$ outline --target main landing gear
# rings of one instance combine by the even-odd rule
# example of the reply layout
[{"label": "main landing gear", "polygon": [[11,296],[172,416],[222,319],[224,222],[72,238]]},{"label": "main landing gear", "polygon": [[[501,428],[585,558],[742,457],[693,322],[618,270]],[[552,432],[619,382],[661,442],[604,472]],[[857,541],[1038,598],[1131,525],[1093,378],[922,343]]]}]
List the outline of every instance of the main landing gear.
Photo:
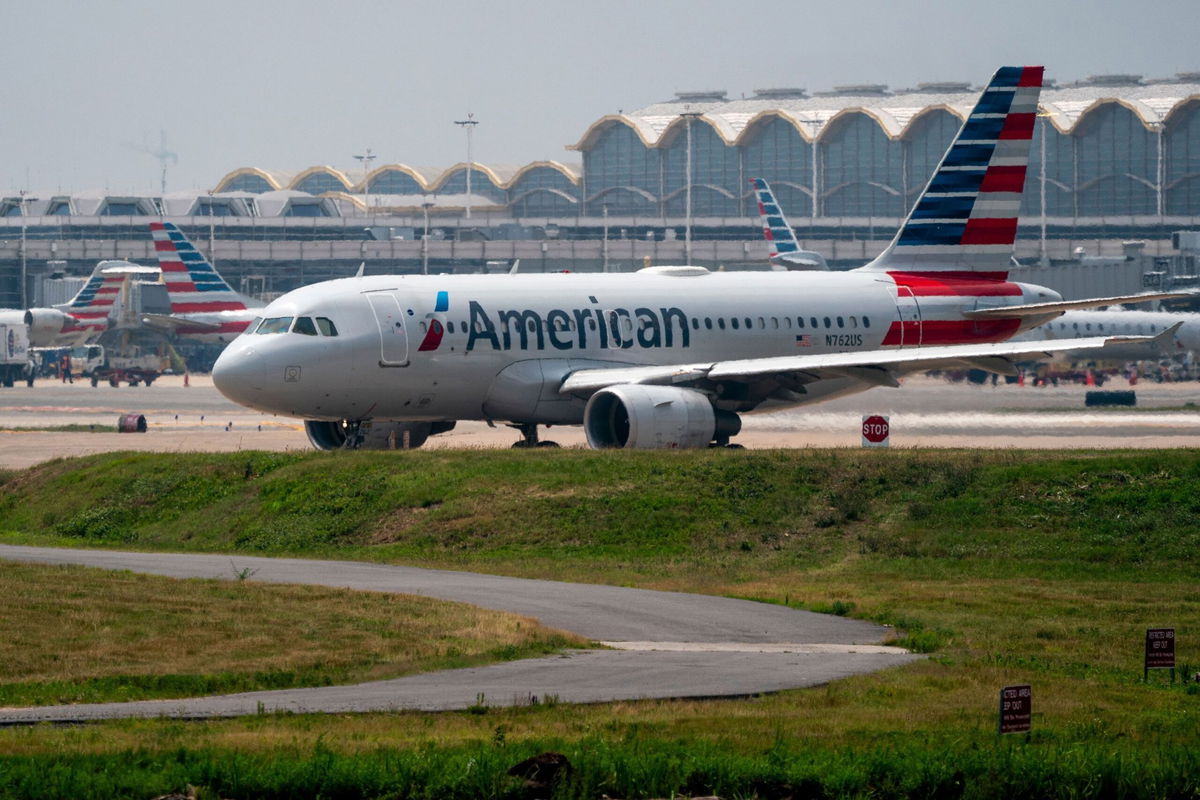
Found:
[{"label": "main landing gear", "polygon": [[517,449],[543,447],[551,447],[558,448],[559,444],[553,441],[540,441],[538,435],[538,426],[534,423],[509,424],[509,426],[522,433],[523,439],[514,443],[511,447]]}]

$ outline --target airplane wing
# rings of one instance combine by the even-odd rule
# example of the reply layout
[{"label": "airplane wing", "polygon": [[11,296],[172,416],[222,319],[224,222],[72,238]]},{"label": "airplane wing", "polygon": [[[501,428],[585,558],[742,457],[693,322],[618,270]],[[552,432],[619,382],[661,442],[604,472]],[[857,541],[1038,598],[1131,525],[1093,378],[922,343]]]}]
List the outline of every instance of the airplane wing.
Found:
[{"label": "airplane wing", "polygon": [[163,314],[142,314],[142,322],[151,327],[172,331],[187,327],[189,330],[218,331],[222,328],[220,323],[213,323],[181,318]]},{"label": "airplane wing", "polygon": [[1094,308],[1112,305],[1191,297],[1198,296],[1192,291],[1162,292],[1077,300],[982,308],[964,311],[964,316],[975,319],[992,317],[1039,316],[1056,312],[1060,313],[1071,310]]},{"label": "airplane wing", "polygon": [[1183,323],[1178,323],[1155,336],[1102,336],[1076,339],[937,346],[814,355],[785,356],[706,363],[637,367],[621,367],[579,370],[568,375],[558,390],[562,394],[587,395],[606,387],[620,384],[691,385],[727,381],[751,383],[774,380],[786,388],[823,379],[850,377],[872,385],[897,386],[897,377],[914,372],[951,367],[976,368],[1001,374],[1016,374],[1016,362],[1048,358],[1054,354],[1119,345],[1168,342]]}]

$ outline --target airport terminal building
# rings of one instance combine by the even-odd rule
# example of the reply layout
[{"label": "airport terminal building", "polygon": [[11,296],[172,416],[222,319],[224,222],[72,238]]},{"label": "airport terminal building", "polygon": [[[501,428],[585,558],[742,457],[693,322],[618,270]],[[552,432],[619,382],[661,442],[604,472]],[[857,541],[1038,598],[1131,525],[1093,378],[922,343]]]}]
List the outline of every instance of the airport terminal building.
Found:
[{"label": "airport terminal building", "polygon": [[[749,178],[768,179],[806,247],[823,252],[835,266],[851,266],[873,256],[892,236],[979,95],[972,84],[943,82],[905,88],[859,84],[810,93],[800,88],[762,89],[735,99],[723,91],[683,92],[666,102],[598,118],[559,157],[516,167],[473,163],[436,169],[389,162],[366,171],[314,166],[286,173],[255,166],[233,169],[202,192],[138,196],[33,192],[0,198],[0,306],[18,305],[20,280],[46,270],[87,271],[99,257],[152,258],[146,222],[165,217],[178,223],[203,247],[207,245],[233,283],[252,276],[251,288],[273,294],[306,282],[353,272],[360,263],[398,271],[477,270],[522,259],[522,269],[623,269],[682,260],[690,194],[694,263],[733,268],[759,263],[766,257]],[[1171,255],[1173,231],[1200,229],[1200,73],[1182,73],[1170,79],[1104,74],[1048,87],[1042,93],[1023,202],[1018,257],[1043,264],[1071,258],[1081,246],[1091,255],[1119,257],[1123,240],[1143,239],[1151,256]]]}]

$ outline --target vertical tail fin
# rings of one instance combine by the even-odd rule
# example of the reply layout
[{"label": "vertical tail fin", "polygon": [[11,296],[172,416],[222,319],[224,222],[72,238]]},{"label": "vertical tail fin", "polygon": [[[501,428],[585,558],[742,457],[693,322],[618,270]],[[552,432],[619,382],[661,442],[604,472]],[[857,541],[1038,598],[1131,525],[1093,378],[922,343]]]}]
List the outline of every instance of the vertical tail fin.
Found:
[{"label": "vertical tail fin", "polygon": [[1043,73],[1043,67],[1002,67],[992,77],[890,246],[864,269],[884,271],[946,271],[989,273],[991,277],[1005,278],[1011,260]]},{"label": "vertical tail fin", "polygon": [[163,278],[171,304],[172,313],[196,313],[246,309],[247,305],[241,296],[230,287],[216,270],[173,223],[151,222],[150,227]]},{"label": "vertical tail fin", "polygon": [[769,261],[774,266],[789,269],[829,269],[824,259],[819,253],[801,249],[794,231],[786,219],[766,180],[759,178],[749,178],[754,189],[759,212],[762,220],[764,236],[770,246]]},{"label": "vertical tail fin", "polygon": [[762,219],[764,236],[771,248],[769,258],[773,263],[782,255],[799,251],[799,246],[793,230],[784,216],[767,182],[760,178],[750,178],[750,182],[754,188],[759,213]]},{"label": "vertical tail fin", "polygon": [[124,265],[132,266],[129,262],[117,261],[100,261],[77,295],[59,309],[80,320],[105,320],[114,313],[116,302],[124,285],[126,275],[116,271],[106,271],[115,266]]}]

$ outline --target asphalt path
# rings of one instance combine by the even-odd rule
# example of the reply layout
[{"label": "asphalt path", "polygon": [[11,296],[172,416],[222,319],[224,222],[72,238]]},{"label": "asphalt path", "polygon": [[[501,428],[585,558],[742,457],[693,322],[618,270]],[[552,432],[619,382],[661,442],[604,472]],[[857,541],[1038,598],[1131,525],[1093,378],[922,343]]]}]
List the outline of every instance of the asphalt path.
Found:
[{"label": "asphalt path", "polygon": [[580,634],[614,649],[570,651],[554,656],[348,686],[258,692],[192,699],[0,709],[0,724],[71,722],[121,717],[218,717],[277,711],[302,713],[325,712],[464,709],[481,701],[490,706],[517,705],[551,699],[563,702],[596,702],[650,698],[729,697],[806,687],[913,661],[917,656],[880,644],[891,630],[865,622],[730,598],[352,562],[194,554],[129,553],[0,545],[0,559],[47,564],[73,564],[185,578],[233,579],[244,573],[253,581],[320,585],[429,596],[535,617],[544,624]]}]

